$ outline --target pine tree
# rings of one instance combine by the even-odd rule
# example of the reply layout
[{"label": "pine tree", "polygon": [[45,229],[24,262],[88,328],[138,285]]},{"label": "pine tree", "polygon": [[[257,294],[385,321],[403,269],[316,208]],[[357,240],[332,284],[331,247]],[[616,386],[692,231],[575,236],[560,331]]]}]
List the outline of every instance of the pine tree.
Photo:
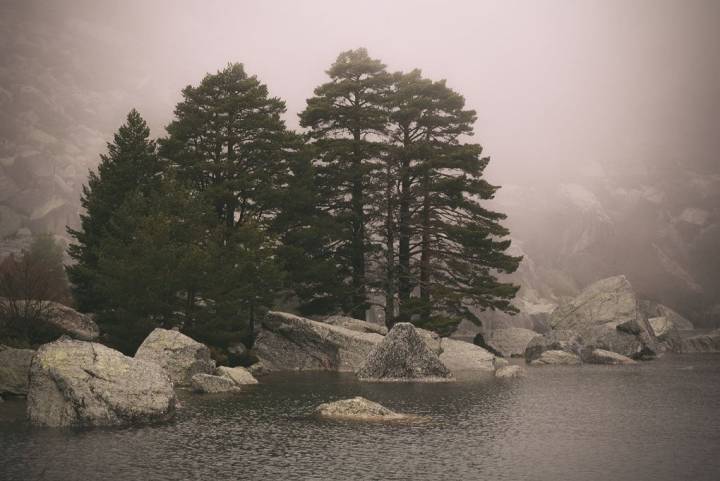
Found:
[{"label": "pine tree", "polygon": [[342,232],[334,250],[339,262],[349,265],[352,294],[349,311],[357,318],[364,318],[367,307],[368,282],[367,277],[366,257],[371,247],[366,211],[370,202],[373,177],[381,166],[378,160],[385,146],[381,136],[385,133],[387,122],[387,108],[385,104],[390,85],[390,77],[385,70],[385,65],[378,60],[370,58],[366,50],[361,48],[341,53],[327,72],[331,80],[315,89],[315,96],[307,100],[307,107],[300,115],[300,125],[310,129],[309,133],[317,153],[317,175],[325,187],[325,211],[331,214]]},{"label": "pine tree", "polygon": [[78,309],[84,312],[92,312],[102,308],[104,300],[95,287],[97,282],[96,276],[98,265],[98,250],[114,212],[124,201],[127,197],[138,191],[148,192],[158,187],[160,166],[156,153],[155,142],[149,138],[150,132],[146,122],[134,108],[129,113],[125,124],[120,127],[112,143],[107,144],[108,153],[102,156],[97,172],[90,172],[88,184],[83,189],[81,204],[85,211],[81,216],[81,226],[79,230],[68,229],[69,234],[76,241],[68,249],[69,255],[75,262],[67,270]]}]

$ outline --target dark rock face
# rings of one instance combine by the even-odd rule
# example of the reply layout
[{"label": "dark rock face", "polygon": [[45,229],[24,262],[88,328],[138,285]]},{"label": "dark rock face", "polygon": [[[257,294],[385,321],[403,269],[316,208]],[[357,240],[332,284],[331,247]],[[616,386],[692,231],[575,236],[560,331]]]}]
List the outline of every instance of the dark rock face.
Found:
[{"label": "dark rock face", "polygon": [[698,335],[686,338],[681,340],[679,351],[683,353],[695,353],[720,352],[720,328],[710,332],[710,333]]},{"label": "dark rock face", "polygon": [[583,338],[576,332],[572,330],[552,330],[541,336],[536,336],[529,342],[524,354],[525,360],[529,363],[539,358],[543,352],[551,350],[559,350],[564,351],[578,355],[583,348],[584,344]]},{"label": "dark rock face", "polygon": [[125,425],[165,420],[173,416],[175,408],[175,395],[172,384],[166,372],[156,364],[128,357],[119,352],[99,344],[74,340],[60,340],[40,347],[32,361],[27,406],[28,415],[32,423],[47,426],[96,426]]},{"label": "dark rock face", "polygon": [[449,370],[429,347],[425,341],[416,331],[413,325],[409,323],[397,323],[383,340],[370,353],[357,373],[359,380],[384,381],[442,381],[450,379],[452,375]]},{"label": "dark rock face", "polygon": [[28,349],[14,349],[0,344],[0,394],[22,395],[26,395],[28,391],[30,366],[35,351]]},{"label": "dark rock face", "polygon": [[135,358],[152,362],[160,366],[167,371],[173,383],[180,385],[189,385],[193,376],[200,373],[215,374],[215,363],[212,359],[208,347],[177,331],[156,328],[146,338],[136,352]]},{"label": "dark rock face", "polygon": [[270,311],[263,320],[257,334],[254,348],[264,370],[328,370],[350,372],[356,372],[373,348],[383,340],[383,336],[374,333],[360,332],[342,327],[324,323],[285,313]]}]

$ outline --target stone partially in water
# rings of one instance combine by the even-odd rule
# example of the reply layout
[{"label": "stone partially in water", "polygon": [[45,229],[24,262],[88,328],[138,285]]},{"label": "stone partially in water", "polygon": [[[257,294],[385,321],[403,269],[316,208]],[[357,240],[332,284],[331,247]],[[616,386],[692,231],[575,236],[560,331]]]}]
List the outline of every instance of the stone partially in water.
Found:
[{"label": "stone partially in water", "polygon": [[503,379],[509,378],[513,378],[522,377],[524,374],[523,370],[520,366],[516,365],[507,365],[509,366],[504,366],[495,371],[495,377]]},{"label": "stone partially in water", "polygon": [[540,357],[534,360],[529,364],[534,365],[577,365],[581,364],[581,358],[575,354],[564,351],[556,350],[550,350],[542,353]]},{"label": "stone partially in water", "polygon": [[582,338],[576,331],[570,330],[552,330],[542,335],[537,336],[530,341],[525,351],[525,360],[529,363],[539,358],[543,352],[551,350],[559,350],[568,352],[579,355],[584,346],[584,342]]},{"label": "stone partially in water", "polygon": [[498,329],[491,331],[489,335],[484,337],[485,342],[494,351],[505,357],[523,356],[530,341],[540,335],[536,332],[528,329],[513,327]]},{"label": "stone partially in water", "polygon": [[709,333],[698,335],[682,339],[680,344],[679,351],[683,353],[705,353],[720,352],[720,329],[717,329]]},{"label": "stone partially in water", "polygon": [[479,346],[463,341],[447,338],[442,338],[441,345],[442,351],[438,359],[452,372],[455,373],[466,371],[474,371],[493,372],[498,366],[498,358],[486,350]]},{"label": "stone partially in water", "polygon": [[236,385],[240,386],[243,385],[258,384],[257,380],[248,370],[243,367],[230,367],[220,366],[217,370],[217,375],[220,376],[225,377],[233,381]]},{"label": "stone partially in water", "polygon": [[227,377],[201,373],[199,374],[195,374],[191,379],[191,385],[194,391],[200,393],[218,393],[233,392],[241,390],[232,378]]},{"label": "stone partially in water", "polygon": [[587,363],[594,364],[619,365],[636,364],[636,361],[626,356],[614,352],[601,349],[593,349],[584,355],[582,360]]},{"label": "stone partially in water", "polygon": [[316,408],[315,413],[320,416],[334,419],[366,421],[391,421],[415,419],[416,416],[400,414],[393,411],[377,403],[373,402],[361,397],[357,397],[343,400],[321,404]]},{"label": "stone partially in water", "polygon": [[453,377],[450,371],[440,360],[436,354],[429,348],[426,342],[410,323],[397,323],[383,340],[369,354],[366,360],[357,373],[358,379],[366,381],[446,381]]},{"label": "stone partially in water", "polygon": [[31,364],[27,409],[28,416],[34,424],[50,426],[93,426],[124,425],[165,420],[171,418],[175,410],[175,395],[172,384],[166,372],[159,366],[153,363],[128,357],[119,352],[97,343],[73,340],[60,340],[40,347]]},{"label": "stone partially in water", "polygon": [[30,364],[35,351],[28,349],[17,349],[2,345],[0,345],[0,394],[22,395],[26,395],[28,391]]},{"label": "stone partially in water", "polygon": [[135,358],[152,362],[158,364],[167,371],[173,383],[177,385],[189,385],[193,376],[198,373],[215,374],[215,363],[211,358],[208,347],[177,331],[164,329],[156,328],[146,338],[136,352]]}]

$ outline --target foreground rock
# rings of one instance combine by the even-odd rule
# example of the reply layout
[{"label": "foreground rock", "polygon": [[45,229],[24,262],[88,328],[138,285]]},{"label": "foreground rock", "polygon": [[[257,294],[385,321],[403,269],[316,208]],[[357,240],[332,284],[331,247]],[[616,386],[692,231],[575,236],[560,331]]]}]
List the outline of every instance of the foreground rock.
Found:
[{"label": "foreground rock", "polygon": [[95,426],[124,425],[166,420],[173,416],[175,409],[175,396],[172,384],[166,372],[157,364],[125,356],[121,353],[100,344],[74,340],[60,340],[40,347],[32,361],[27,406],[28,417],[35,424],[49,426]]},{"label": "foreground rock", "polygon": [[577,365],[581,364],[581,358],[575,354],[569,352],[558,350],[549,350],[542,353],[539,358],[534,360],[529,364],[538,366],[545,365]]},{"label": "foreground rock", "polygon": [[208,347],[177,331],[164,329],[156,328],[146,338],[136,352],[135,358],[152,362],[158,364],[167,371],[173,383],[177,385],[190,385],[193,376],[200,373],[209,374],[215,374],[215,363],[211,358]]},{"label": "foreground rock", "polygon": [[257,333],[254,349],[265,370],[326,370],[350,372],[357,371],[374,347],[383,340],[383,336],[373,333],[359,332],[342,327],[324,323],[285,313],[269,311],[263,320]]},{"label": "foreground rock", "polygon": [[430,348],[411,323],[396,323],[385,338],[369,354],[367,358],[357,373],[359,379],[366,381],[448,381],[452,376],[450,371]]},{"label": "foreground rock", "polygon": [[600,349],[592,349],[583,355],[582,361],[591,364],[616,365],[621,365],[636,364],[636,361],[630,358],[614,352]]},{"label": "foreground rock", "polygon": [[514,378],[521,377],[524,375],[523,371],[521,367],[516,365],[509,365],[499,368],[495,373],[495,377],[503,379],[510,378]]},{"label": "foreground rock", "polygon": [[537,332],[528,329],[513,327],[508,328],[498,329],[491,331],[489,335],[484,337],[485,343],[492,348],[493,351],[498,353],[504,357],[523,356],[530,341],[539,335]]},{"label": "foreground rock", "polygon": [[551,350],[558,350],[567,352],[578,355],[580,354],[584,346],[584,342],[581,336],[576,332],[572,330],[552,330],[540,336],[537,336],[529,342],[524,354],[525,360],[529,363],[539,358],[545,352]]},{"label": "foreground rock", "polygon": [[619,353],[632,358],[650,358],[660,353],[661,349],[636,296],[630,284],[624,276],[616,276],[599,281],[589,286],[573,299],[557,307],[550,316],[549,323],[552,329],[567,329],[577,331],[582,337],[587,345]]},{"label": "foreground rock", "polygon": [[0,394],[21,395],[27,395],[29,382],[29,376],[31,361],[35,351],[28,349],[17,349],[2,345],[0,345]]},{"label": "foreground rock", "polygon": [[451,372],[456,373],[467,371],[475,371],[492,372],[498,367],[498,359],[492,354],[483,348],[467,342],[448,338],[442,338],[441,343],[441,352],[439,359]]},{"label": "foreground rock", "polygon": [[338,315],[326,317],[323,321],[328,324],[341,327],[358,332],[379,334],[385,336],[388,331],[386,327],[382,325],[368,322],[350,317]]},{"label": "foreground rock", "polygon": [[711,333],[697,335],[690,337],[681,340],[679,352],[686,353],[707,353],[720,352],[720,328],[710,332]]},{"label": "foreground rock", "polygon": [[217,369],[216,375],[228,378],[234,382],[237,386],[258,384],[257,379],[246,369],[242,367],[228,367],[222,366]]},{"label": "foreground rock", "polygon": [[418,419],[417,416],[401,414],[392,411],[377,403],[373,402],[361,397],[357,397],[349,399],[336,401],[319,405],[316,409],[316,414],[322,417],[344,420],[371,421],[392,421]]},{"label": "foreground rock", "polygon": [[191,386],[194,391],[200,393],[207,393],[211,394],[216,393],[234,392],[240,390],[239,386],[231,378],[222,376],[199,373],[191,377]]},{"label": "foreground rock", "polygon": [[[88,341],[93,341],[99,338],[100,332],[99,328],[91,315],[83,314],[65,305],[51,301],[12,301],[13,305],[12,308],[22,310],[29,309],[34,312],[42,312],[41,319],[59,335],[64,334],[76,339]],[[11,308],[8,299],[4,298],[0,298],[0,310],[6,310]]]}]

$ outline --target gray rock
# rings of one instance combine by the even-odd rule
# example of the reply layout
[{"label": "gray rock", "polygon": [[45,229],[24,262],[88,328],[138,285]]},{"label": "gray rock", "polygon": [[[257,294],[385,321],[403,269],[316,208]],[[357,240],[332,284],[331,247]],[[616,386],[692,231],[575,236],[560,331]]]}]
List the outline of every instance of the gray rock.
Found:
[{"label": "gray rock", "polygon": [[136,352],[135,358],[156,363],[167,371],[173,383],[177,385],[189,385],[193,376],[200,373],[209,374],[215,374],[215,363],[211,358],[208,347],[177,331],[164,329],[156,328],[146,338]]},{"label": "gray rock", "polygon": [[424,341],[430,350],[434,352],[436,355],[440,355],[442,351],[442,339],[438,333],[421,328],[415,327],[416,331]]},{"label": "gray rock", "polygon": [[61,340],[41,346],[32,361],[27,406],[28,416],[33,424],[51,426],[95,426],[124,425],[165,420],[173,416],[176,402],[172,384],[166,372],[156,364],[125,356],[121,353],[100,344],[74,340]]},{"label": "gray rock", "polygon": [[523,356],[530,341],[534,338],[539,335],[537,332],[522,328],[512,327],[510,328],[498,329],[491,331],[490,335],[485,337],[485,341],[493,350],[504,357]]},{"label": "gray rock", "polygon": [[29,376],[31,361],[35,351],[28,349],[17,349],[2,345],[0,345],[0,394],[23,395],[27,395],[29,382]]},{"label": "gray rock", "polygon": [[675,326],[672,321],[665,317],[655,317],[647,319],[657,339],[670,351],[679,351],[680,349],[682,339],[679,331]]},{"label": "gray rock", "polygon": [[523,377],[524,373],[523,369],[517,365],[509,365],[500,368],[495,371],[495,377],[503,379],[512,378]]},{"label": "gray rock", "polygon": [[540,336],[534,337],[528,344],[525,351],[525,360],[529,363],[539,358],[543,352],[550,350],[560,350],[579,355],[584,346],[584,342],[582,338],[576,331],[570,330],[552,330]]},{"label": "gray rock", "polygon": [[382,335],[386,335],[388,331],[386,327],[382,325],[369,322],[345,316],[337,315],[328,317],[323,320],[325,323],[341,327],[358,332],[369,333],[374,333]]},{"label": "gray rock", "polygon": [[239,391],[240,389],[233,379],[229,377],[208,374],[200,373],[191,377],[191,386],[194,391],[200,393],[210,393],[208,394],[231,392]]},{"label": "gray rock", "polygon": [[581,364],[581,358],[577,355],[566,351],[556,350],[549,350],[543,352],[540,357],[534,360],[529,364],[534,365],[577,365]]},{"label": "gray rock", "polygon": [[363,333],[285,313],[269,311],[263,320],[257,333],[254,349],[264,368],[269,371],[288,370],[324,370],[354,372],[361,366],[372,349],[383,340],[383,336],[373,333]]},{"label": "gray rock", "polygon": [[392,421],[416,419],[417,416],[401,414],[395,412],[377,403],[373,402],[361,397],[353,398],[327,403],[323,403],[316,408],[315,412],[318,416],[335,419],[346,420],[369,421]]},{"label": "gray rock", "polygon": [[688,330],[693,330],[694,326],[691,321],[665,305],[650,301],[645,300],[640,302],[641,308],[646,316],[648,318],[663,317],[673,324],[677,330],[683,331]]},{"label": "gray rock", "polygon": [[241,386],[241,385],[258,384],[258,382],[248,370],[243,367],[231,367],[219,366],[216,375],[231,379],[236,385]]},{"label": "gray rock", "polygon": [[[93,319],[92,315],[80,313],[69,307],[62,304],[51,301],[31,301],[15,300],[16,308],[20,310],[26,309],[26,303],[33,303],[29,308],[33,311],[46,313],[42,317],[44,322],[55,329],[60,333],[68,335],[73,338],[88,341],[93,341],[99,338],[100,332],[99,328]],[[0,308],[5,309],[9,302],[7,298],[0,298]]]},{"label": "gray rock", "polygon": [[369,354],[357,373],[359,379],[365,381],[445,381],[452,378],[450,371],[440,360],[436,354],[430,349],[423,338],[411,323],[396,323],[388,334]]},{"label": "gray rock", "polygon": [[247,368],[248,371],[252,376],[257,377],[263,376],[268,374],[272,371],[268,370],[262,361],[259,361],[252,365]]},{"label": "gray rock", "polygon": [[498,366],[498,358],[483,348],[467,342],[448,338],[442,338],[441,344],[442,350],[439,359],[451,372],[456,373],[467,371],[478,371],[493,372]]},{"label": "gray rock", "polygon": [[717,329],[706,334],[701,334],[686,338],[681,341],[679,348],[679,352],[684,353],[705,353],[720,352],[720,329]]},{"label": "gray rock", "polygon": [[637,362],[626,356],[614,352],[601,349],[593,349],[584,354],[582,360],[587,363],[594,364],[617,365],[635,364]]},{"label": "gray rock", "polygon": [[624,276],[616,276],[595,282],[573,299],[558,306],[550,316],[549,323],[552,329],[569,329],[577,331],[588,345],[616,352],[632,358],[650,358],[660,353],[661,349],[636,296],[630,284]]}]

